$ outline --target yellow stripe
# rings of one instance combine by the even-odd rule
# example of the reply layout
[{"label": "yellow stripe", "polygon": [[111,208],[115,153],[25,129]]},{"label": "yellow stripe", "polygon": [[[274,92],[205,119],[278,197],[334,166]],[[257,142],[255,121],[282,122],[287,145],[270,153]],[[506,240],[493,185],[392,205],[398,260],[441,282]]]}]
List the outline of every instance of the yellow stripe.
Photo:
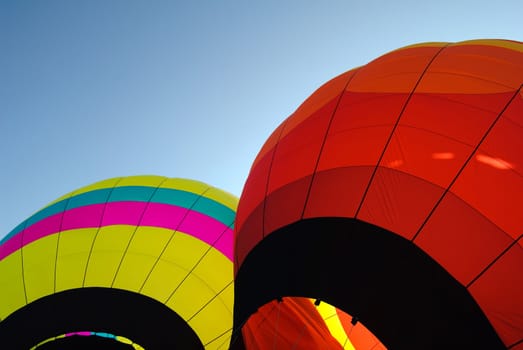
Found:
[{"label": "yellow stripe", "polygon": [[200,312],[188,322],[191,327],[196,330],[206,350],[217,349],[228,349],[232,333],[233,315],[231,309],[234,297],[234,287],[232,282],[219,296],[206,305],[204,311]]},{"label": "yellow stripe", "polygon": [[110,287],[127,245],[136,227],[129,225],[115,225],[113,226],[107,226],[100,228],[95,240],[94,244],[88,264],[85,279],[85,287],[93,286],[102,287]]},{"label": "yellow stripe", "polygon": [[523,43],[519,42],[505,40],[487,39],[477,39],[473,40],[469,40],[451,44],[455,46],[468,45],[479,45],[494,46],[509,49],[520,52],[523,52]]},{"label": "yellow stripe", "polygon": [[[345,331],[337,314],[335,307],[325,302],[321,302],[317,307],[318,311],[324,320],[332,336],[342,345],[344,349],[353,350],[355,349],[347,335]],[[310,301],[313,302],[313,300]]]},{"label": "yellow stripe", "polygon": [[150,271],[153,267],[156,261],[172,234],[172,230],[152,227],[138,227],[130,243],[127,253],[123,259],[122,263],[115,280],[114,287],[127,290],[138,292]]},{"label": "yellow stripe", "polygon": [[87,261],[93,241],[98,228],[85,228],[65,231],[60,234],[59,243],[59,247],[56,270],[56,292],[60,291],[82,287]]},{"label": "yellow stripe", "polygon": [[22,277],[22,265],[21,250],[19,250],[0,261],[0,321],[4,319],[13,312],[26,304],[25,298],[24,287]]},{"label": "yellow stripe", "polygon": [[203,196],[220,203],[235,211],[238,203],[238,198],[231,194],[202,182],[194,180],[179,178],[169,178],[161,176],[151,175],[138,175],[134,176],[120,177],[103,180],[81,188],[66,194],[53,201],[44,207],[39,210],[41,210],[53,204],[73,196],[96,190],[127,186],[142,186],[166,188],[180,190],[190,192],[199,195],[203,194]]},{"label": "yellow stripe", "polygon": [[23,247],[24,277],[28,302],[31,302],[43,296],[52,294],[54,291],[54,274],[56,255],[56,250],[58,235],[50,235],[33,242]]}]

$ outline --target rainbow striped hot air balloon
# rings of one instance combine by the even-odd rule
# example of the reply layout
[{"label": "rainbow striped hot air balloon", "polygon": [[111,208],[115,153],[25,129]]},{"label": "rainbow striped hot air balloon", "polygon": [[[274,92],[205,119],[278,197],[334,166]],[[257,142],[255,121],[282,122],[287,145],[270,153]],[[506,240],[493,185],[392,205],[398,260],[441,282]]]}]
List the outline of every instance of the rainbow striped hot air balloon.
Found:
[{"label": "rainbow striped hot air balloon", "polygon": [[[173,346],[186,349],[227,349],[231,338],[233,299],[232,233],[237,200],[234,196],[198,181],[156,176],[130,176],[109,179],[85,187],[61,197],[33,215],[18,226],[0,242],[0,340],[18,349],[45,346],[50,343],[71,341],[80,337],[108,339],[113,343],[128,344],[134,348],[163,349]],[[88,333],[99,337],[84,337]]]}]

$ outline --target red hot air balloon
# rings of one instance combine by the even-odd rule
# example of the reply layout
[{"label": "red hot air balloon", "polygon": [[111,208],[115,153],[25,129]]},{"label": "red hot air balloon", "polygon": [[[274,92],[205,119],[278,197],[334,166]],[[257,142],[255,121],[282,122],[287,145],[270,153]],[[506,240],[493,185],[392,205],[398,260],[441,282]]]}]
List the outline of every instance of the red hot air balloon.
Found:
[{"label": "red hot air balloon", "polygon": [[523,42],[485,39],[452,43],[425,43],[401,48],[338,76],[322,86],[273,132],[255,159],[240,199],[235,227],[235,266],[236,272],[235,326],[239,326],[262,305],[283,296],[304,296],[324,300],[356,317],[390,349],[439,349],[444,348],[523,349],[523,98]]}]

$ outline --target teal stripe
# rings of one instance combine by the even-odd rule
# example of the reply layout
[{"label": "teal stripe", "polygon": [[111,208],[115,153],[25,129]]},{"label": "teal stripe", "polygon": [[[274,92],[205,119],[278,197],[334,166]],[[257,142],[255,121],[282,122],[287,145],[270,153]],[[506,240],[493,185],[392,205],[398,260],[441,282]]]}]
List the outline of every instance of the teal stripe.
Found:
[{"label": "teal stripe", "polygon": [[27,219],[27,224],[26,228],[41,220],[49,216],[53,215],[57,213],[62,212],[66,209],[67,201],[68,200],[65,200],[58,202],[39,211]]},{"label": "teal stripe", "polygon": [[109,202],[132,201],[147,202],[151,200],[151,195],[158,189],[154,187],[132,186],[125,186],[123,187],[115,187],[110,197]]},{"label": "teal stripe", "polygon": [[123,186],[121,187],[99,189],[88,192],[82,193],[55,203],[39,211],[17,226],[6,236],[0,241],[0,245],[27,227],[50,216],[79,207],[109,202],[132,201],[161,203],[179,206],[185,208],[190,208],[194,205],[192,209],[212,217],[227,226],[231,225],[234,221],[235,213],[233,210],[222,204],[213,200],[191,192],[167,188],[159,188],[143,186]]},{"label": "teal stripe", "polygon": [[222,223],[227,226],[231,225],[231,229],[235,218],[235,212],[229,208],[215,201],[205,197],[201,197],[194,205],[193,210],[203,213],[209,216],[214,218]]},{"label": "teal stripe", "polygon": [[108,200],[110,193],[111,195],[112,188],[107,188],[105,189],[99,189],[79,194],[70,198],[67,206],[67,210],[89,205],[100,203],[104,203]]},{"label": "teal stripe", "polygon": [[195,193],[178,190],[171,189],[167,188],[158,188],[158,189],[151,200],[152,202],[156,202],[175,205],[186,208],[190,208],[200,195]]},{"label": "teal stripe", "polygon": [[23,230],[24,227],[27,220],[24,221],[18,225],[12,230],[4,237],[0,240],[0,245],[1,245],[8,240],[17,233]]}]

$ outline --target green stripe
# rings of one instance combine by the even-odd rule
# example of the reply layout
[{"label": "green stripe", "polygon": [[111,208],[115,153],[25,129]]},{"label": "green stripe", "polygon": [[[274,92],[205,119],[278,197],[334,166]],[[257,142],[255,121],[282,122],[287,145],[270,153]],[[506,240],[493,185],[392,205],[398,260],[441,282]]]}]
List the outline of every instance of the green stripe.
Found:
[{"label": "green stripe", "polygon": [[62,200],[42,209],[17,226],[7,235],[0,241],[0,245],[27,227],[50,216],[79,207],[109,202],[132,201],[161,203],[179,206],[186,208],[191,208],[195,211],[208,215],[228,226],[234,222],[235,212],[227,206],[206,197],[190,192],[167,188],[161,188],[142,186],[123,186],[121,187],[99,189],[79,194]]}]

